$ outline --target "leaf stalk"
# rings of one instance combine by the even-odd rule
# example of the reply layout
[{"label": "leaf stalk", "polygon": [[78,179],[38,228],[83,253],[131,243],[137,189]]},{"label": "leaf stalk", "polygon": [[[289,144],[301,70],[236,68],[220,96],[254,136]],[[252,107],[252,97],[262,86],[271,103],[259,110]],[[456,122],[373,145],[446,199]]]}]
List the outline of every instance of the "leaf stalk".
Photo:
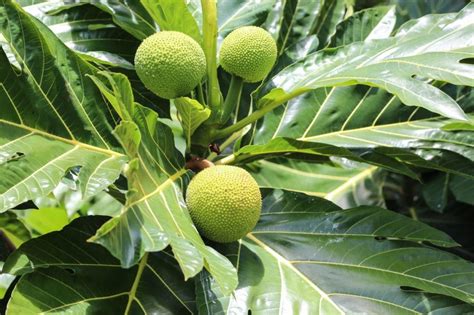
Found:
[{"label": "leaf stalk", "polygon": [[297,90],[290,93],[285,93],[281,96],[277,97],[271,102],[265,106],[253,112],[253,113],[232,125],[228,127],[218,130],[214,134],[214,140],[224,138],[248,125],[253,123],[262,117],[267,113],[291,99],[306,92],[305,90]]},{"label": "leaf stalk", "polygon": [[231,81],[229,87],[228,93],[227,94],[219,116],[219,124],[225,124],[228,120],[233,110],[237,107],[240,102],[241,95],[243,87],[243,79],[234,75],[232,75]]}]

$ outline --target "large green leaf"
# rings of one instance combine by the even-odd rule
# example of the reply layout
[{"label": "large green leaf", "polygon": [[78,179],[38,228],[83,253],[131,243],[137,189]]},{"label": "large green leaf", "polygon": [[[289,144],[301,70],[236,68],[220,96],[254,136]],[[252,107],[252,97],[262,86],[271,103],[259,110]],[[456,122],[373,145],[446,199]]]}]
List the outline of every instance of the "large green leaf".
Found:
[{"label": "large green leaf", "polygon": [[474,265],[454,255],[421,243],[431,243],[440,246],[453,246],[457,245],[447,235],[424,224],[384,209],[366,206],[343,210],[325,200],[289,192],[274,191],[268,193],[264,199],[264,208],[261,219],[255,230],[239,242],[219,247],[233,260],[239,271],[239,286],[232,297],[223,296],[216,287],[213,280],[203,274],[197,281],[198,304],[201,312],[232,314],[238,312],[300,314],[338,314],[359,312],[378,314],[419,314],[437,310],[450,313],[473,312],[471,304],[474,298],[473,283]]},{"label": "large green leaf", "polygon": [[[426,167],[432,167],[431,162],[441,164],[433,167],[442,169],[451,169],[455,172],[460,173],[473,168],[471,162],[461,159],[472,159],[472,132],[466,131],[452,132],[444,131],[445,127],[456,123],[452,120],[440,118],[423,109],[404,106],[397,97],[377,88],[358,86],[325,88],[315,90],[292,100],[283,106],[266,115],[263,121],[258,127],[253,143],[266,144],[271,140],[278,137],[289,137],[303,141],[322,142],[352,149],[363,150],[380,147],[409,149],[431,163],[414,163],[419,166]],[[456,89],[452,86],[446,86],[442,89],[451,95],[468,112],[472,111],[472,88],[460,88]],[[443,156],[445,149],[463,156],[463,158],[456,157],[457,161],[462,163],[448,163],[434,159],[433,156]],[[399,151],[395,157],[410,163],[406,151]],[[432,151],[427,153],[427,149]]]},{"label": "large green leaf", "polygon": [[85,53],[93,57],[98,58],[104,62],[118,63],[123,66],[130,67],[134,57],[134,53],[139,44],[138,40],[130,35],[113,23],[112,16],[105,12],[88,4],[78,2],[71,4],[67,1],[27,0],[19,0],[18,2],[23,8],[27,12],[37,18],[46,25],[69,47],[77,51]]},{"label": "large green leaf", "polygon": [[14,2],[7,0],[2,0],[0,10],[1,31],[8,43],[21,70],[9,62],[4,52],[0,50],[0,76],[3,84],[0,93],[1,106],[0,111],[0,173],[2,180],[0,187],[0,211],[6,210],[28,200],[48,194],[56,186],[67,171],[72,167],[81,166],[80,179],[85,199],[104,189],[118,177],[125,161],[111,133],[114,121],[107,105],[94,85],[84,75],[94,73],[95,69],[87,63],[83,61],[54,36],[54,34],[41,23],[28,15]]},{"label": "large green leaf", "polygon": [[[473,85],[474,79],[472,65],[460,61],[472,57],[474,47],[471,34],[474,28],[472,21],[474,6],[469,5],[458,14],[430,15],[407,23],[393,37],[365,42],[357,42],[340,48],[321,51],[310,55],[303,60],[289,66],[272,79],[272,83],[267,88],[276,87],[280,88],[290,95],[297,95],[320,87],[362,84],[382,88],[395,95],[406,105],[423,107],[433,112],[455,119],[466,119],[465,115],[456,102],[445,93],[424,81],[420,78],[428,78],[448,82],[459,85]],[[272,93],[267,101],[269,105],[279,103]]]},{"label": "large green leaf", "polygon": [[253,176],[261,188],[272,188],[298,192],[313,196],[322,197],[344,207],[356,206],[362,204],[379,206],[384,205],[383,198],[380,191],[383,181],[384,176],[377,167],[361,165],[356,167],[343,167],[335,165],[329,165],[317,163],[312,163],[298,160],[275,159],[271,160],[263,160],[250,163],[244,166]]},{"label": "large green leaf", "polygon": [[16,275],[21,275],[21,279],[16,285],[7,308],[9,314],[67,313],[76,314],[92,313],[111,314],[135,314],[168,313],[181,314],[194,313],[194,287],[192,281],[184,282],[179,267],[168,252],[151,253],[142,260],[139,265],[129,269],[122,269],[118,260],[111,256],[109,252],[100,246],[86,241],[106,221],[106,217],[95,217],[84,217],[76,220],[59,232],[54,232],[29,241],[12,254],[4,266],[4,271]]},{"label": "large green leaf", "polygon": [[204,267],[215,277],[226,293],[230,293],[237,284],[236,273],[229,261],[210,247],[205,245],[193,224],[186,208],[182,193],[183,183],[187,178],[188,172],[184,167],[184,159],[175,147],[171,130],[157,119],[157,114],[151,110],[134,103],[130,84],[124,75],[102,73],[107,79],[107,83],[102,82],[100,78],[92,77],[123,120],[117,129],[116,134],[132,161],[126,174],[130,191],[120,216],[110,220],[99,229],[93,240],[107,247],[113,255],[120,259],[123,266],[128,267],[138,262],[146,251],[159,251],[170,245],[186,279],[195,275]]},{"label": "large green leaf", "polygon": [[[132,83],[135,97],[141,104],[154,109],[163,117],[169,116],[169,104],[144,87],[133,69],[133,63],[135,52],[143,37],[154,33],[140,17],[140,15],[147,16],[146,12],[139,2],[129,3],[126,7],[122,7],[120,2],[103,2],[99,3],[54,1],[54,2],[42,0],[24,1],[19,1],[25,11],[37,18],[51,29],[59,39],[69,47],[79,53],[82,58],[105,67],[116,67],[115,71],[123,72],[127,75]],[[116,25],[113,21],[121,21],[127,25],[120,24],[123,29]],[[131,34],[126,33],[127,29],[131,29]],[[127,17],[134,20],[128,22]],[[150,17],[146,18],[153,21]]]}]

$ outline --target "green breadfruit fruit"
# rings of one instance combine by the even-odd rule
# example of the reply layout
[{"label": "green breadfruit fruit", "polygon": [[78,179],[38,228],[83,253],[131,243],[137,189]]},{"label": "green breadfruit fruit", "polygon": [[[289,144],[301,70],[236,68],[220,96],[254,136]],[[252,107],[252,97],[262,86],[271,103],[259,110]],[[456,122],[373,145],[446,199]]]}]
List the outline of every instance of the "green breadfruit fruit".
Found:
[{"label": "green breadfruit fruit", "polygon": [[147,88],[159,96],[166,99],[171,99],[186,95],[199,84],[206,71],[206,61],[204,53],[201,47],[194,39],[183,33],[172,31],[162,31],[150,36],[143,41],[138,48],[135,57],[135,69],[140,79]]},{"label": "green breadfruit fruit", "polygon": [[258,82],[263,80],[268,74],[272,68],[276,60],[277,54],[277,47],[275,42],[271,35],[265,30],[261,28],[253,26],[245,26],[237,29],[233,31],[226,37],[222,43],[219,56],[221,65],[225,71],[242,78],[247,82]]},{"label": "green breadfruit fruit", "polygon": [[211,240],[222,243],[232,242],[244,237],[247,233],[251,232],[257,223],[260,215],[262,204],[260,191],[258,185],[251,175],[245,170],[241,168],[233,166],[215,166],[204,169],[193,178],[188,187],[186,197],[187,205],[191,216],[194,223],[202,235]]}]

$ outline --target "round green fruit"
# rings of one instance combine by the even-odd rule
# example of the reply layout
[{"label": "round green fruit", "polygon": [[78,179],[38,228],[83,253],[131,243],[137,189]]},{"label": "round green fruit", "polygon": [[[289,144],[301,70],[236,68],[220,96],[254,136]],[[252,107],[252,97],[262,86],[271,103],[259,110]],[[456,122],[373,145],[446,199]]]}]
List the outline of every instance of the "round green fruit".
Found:
[{"label": "round green fruit", "polygon": [[271,35],[265,30],[261,28],[253,26],[247,26],[236,29],[227,36],[222,43],[219,56],[221,65],[225,71],[242,78],[247,82],[258,82],[263,80],[268,74],[272,68],[276,60],[277,54],[277,47],[275,42]]},{"label": "round green fruit", "polygon": [[195,225],[202,235],[211,240],[216,242],[225,243],[235,241],[243,237],[248,233],[252,231],[258,221],[262,207],[261,194],[258,185],[251,175],[245,170],[241,168],[233,166],[214,166],[205,169],[197,174],[190,183],[187,190],[186,200],[189,212]]},{"label": "round green fruit", "polygon": [[135,57],[135,69],[140,79],[146,87],[160,97],[167,99],[171,99],[186,95],[199,84],[206,71],[206,61],[204,53],[200,45],[193,39],[189,36],[183,33],[172,31],[162,31],[150,36],[143,41],[138,48]]}]

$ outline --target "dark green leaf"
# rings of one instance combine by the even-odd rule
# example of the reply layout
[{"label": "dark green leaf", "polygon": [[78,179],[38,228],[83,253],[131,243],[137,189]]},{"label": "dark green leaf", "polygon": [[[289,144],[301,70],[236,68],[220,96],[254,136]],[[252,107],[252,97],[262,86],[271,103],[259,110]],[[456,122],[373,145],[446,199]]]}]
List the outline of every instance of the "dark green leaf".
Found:
[{"label": "dark green leaf", "polygon": [[450,179],[449,186],[456,199],[457,200],[474,206],[474,193],[473,195],[474,187],[474,180],[460,176],[451,176]]},{"label": "dark green leaf", "polygon": [[426,203],[433,210],[439,212],[443,212],[448,202],[449,184],[449,174],[437,173],[434,178],[431,178],[428,182],[423,185],[422,193]]},{"label": "dark green leaf", "polygon": [[76,220],[59,232],[54,232],[32,240],[24,244],[9,258],[3,269],[9,273],[22,276],[16,286],[8,305],[9,313],[33,314],[50,312],[80,314],[97,312],[107,314],[171,313],[180,314],[194,313],[194,288],[192,282],[184,282],[178,265],[171,255],[165,252],[149,254],[139,265],[129,269],[122,269],[118,260],[111,256],[107,250],[98,245],[86,241],[106,221],[107,217],[84,217]]},{"label": "dark green leaf", "polygon": [[90,1],[91,4],[108,13],[113,17],[114,22],[139,40],[142,40],[156,32],[158,29],[153,19],[149,14],[140,1]]},{"label": "dark green leaf", "polygon": [[218,17],[218,34],[221,41],[228,33],[241,26],[254,25],[259,26],[265,19],[275,0],[247,0],[245,1],[217,1]]},{"label": "dark green leaf", "polygon": [[378,314],[403,314],[426,313],[433,311],[447,311],[453,313],[472,312],[473,290],[469,284],[473,282],[474,265],[452,254],[421,244],[420,241],[433,243],[442,246],[452,246],[457,245],[447,235],[424,224],[384,209],[373,207],[360,207],[344,210],[325,200],[287,192],[275,191],[268,193],[264,200],[264,210],[257,228],[240,242],[220,247],[239,268],[239,286],[233,296],[225,297],[216,288],[212,280],[204,275],[198,280],[198,304],[201,312],[232,314],[234,312],[274,312],[288,314],[295,314],[316,312],[320,314],[338,314],[359,312]]},{"label": "dark green leaf", "polygon": [[384,205],[383,198],[381,194],[380,188],[383,184],[384,177],[376,167],[361,165],[353,168],[305,162],[304,161],[280,159],[274,159],[270,160],[262,160],[244,165],[251,173],[261,188],[274,188],[303,193],[314,196],[322,197],[344,207],[351,207],[363,204],[368,205]]},{"label": "dark green leaf", "polygon": [[377,39],[386,38],[390,35],[394,28],[396,20],[395,13],[395,7],[382,6],[372,8],[357,12],[337,25],[336,32],[331,38],[329,46],[332,47],[343,46],[353,42]]},{"label": "dark green leaf", "polygon": [[[17,217],[13,212],[5,212],[0,215],[0,232],[5,237],[16,247],[20,246],[24,242],[30,239],[31,236],[29,231],[21,221]],[[0,237],[0,242],[4,241]],[[0,253],[0,259],[2,256]]]},{"label": "dark green leaf", "polygon": [[336,31],[336,27],[343,19],[345,12],[345,0],[335,0],[331,1],[321,1],[323,2],[321,10],[314,27],[312,33],[316,34],[319,40],[319,44],[321,48],[326,46],[328,44],[331,37]]},{"label": "dark green leaf", "polygon": [[322,7],[324,1],[309,1],[291,0],[287,1],[277,0],[265,24],[265,28],[274,34],[277,41],[277,45],[280,55],[289,47],[300,41],[307,39],[307,37],[313,34],[316,22],[318,23]]}]

